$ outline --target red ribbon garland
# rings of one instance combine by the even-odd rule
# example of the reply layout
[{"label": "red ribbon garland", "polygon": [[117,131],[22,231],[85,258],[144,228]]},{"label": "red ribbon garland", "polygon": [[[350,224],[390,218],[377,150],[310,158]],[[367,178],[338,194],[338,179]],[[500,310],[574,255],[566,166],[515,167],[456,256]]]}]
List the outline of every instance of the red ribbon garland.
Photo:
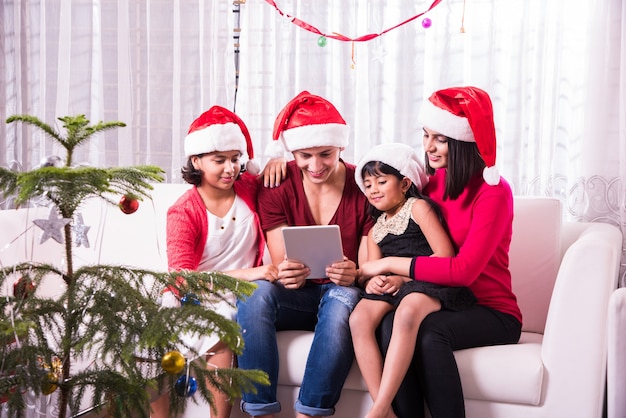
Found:
[{"label": "red ribbon garland", "polygon": [[384,30],[381,33],[364,35],[356,38],[350,38],[340,34],[333,32],[333,34],[325,34],[315,27],[295,17],[285,14],[276,4],[274,0],[264,0],[277,10],[279,14],[291,20],[291,22],[304,29],[311,32],[325,37],[342,41],[348,41],[355,42],[368,41],[384,34],[416,19],[429,11],[439,4],[443,0],[434,0],[433,2],[427,10],[412,17],[394,26]]}]

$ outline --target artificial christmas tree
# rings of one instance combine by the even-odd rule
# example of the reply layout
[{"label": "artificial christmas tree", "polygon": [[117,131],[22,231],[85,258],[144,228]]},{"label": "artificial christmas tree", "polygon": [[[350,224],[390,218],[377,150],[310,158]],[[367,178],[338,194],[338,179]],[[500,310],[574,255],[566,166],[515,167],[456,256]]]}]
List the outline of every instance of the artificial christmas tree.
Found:
[{"label": "artificial christmas tree", "polygon": [[[66,133],[65,138],[52,127],[29,115],[20,115],[7,118],[7,123],[22,122],[40,129],[66,149],[65,164],[46,164],[24,173],[0,168],[0,193],[13,197],[17,207],[35,199],[44,200],[50,207],[49,219],[37,219],[32,222],[42,230],[41,243],[51,238],[65,247],[63,260],[56,264],[27,262],[11,266],[0,265],[0,281],[3,289],[14,289],[0,299],[0,308],[3,314],[0,320],[0,405],[12,416],[21,416],[25,408],[25,394],[56,397],[57,406],[55,416],[62,418],[78,412],[83,398],[88,397],[94,408],[115,417],[148,417],[151,393],[169,390],[171,412],[184,410],[188,398],[195,393],[212,406],[212,397],[207,385],[211,385],[234,398],[240,395],[242,390],[254,390],[253,382],[268,384],[266,373],[235,368],[208,370],[204,356],[190,362],[179,351],[189,351],[188,356],[199,357],[190,347],[185,347],[178,336],[192,332],[203,334],[215,333],[237,354],[243,347],[238,324],[202,307],[202,300],[219,297],[220,290],[229,290],[239,297],[250,296],[256,285],[216,272],[162,272],[117,265],[75,265],[74,257],[76,246],[89,246],[88,230],[79,211],[88,199],[101,198],[133,217],[139,200],[150,197],[151,183],[162,181],[162,170],[154,166],[115,167],[107,169],[73,165],[73,151],[97,133],[124,126],[121,122],[98,123],[93,125],[82,115],[59,118]],[[195,303],[183,303],[180,308],[166,308],[159,305],[160,292],[167,286],[174,286],[183,299]],[[51,278],[59,278],[64,287],[57,298],[38,296],[37,286]],[[78,363],[85,358],[89,359],[88,367],[73,367]]]}]

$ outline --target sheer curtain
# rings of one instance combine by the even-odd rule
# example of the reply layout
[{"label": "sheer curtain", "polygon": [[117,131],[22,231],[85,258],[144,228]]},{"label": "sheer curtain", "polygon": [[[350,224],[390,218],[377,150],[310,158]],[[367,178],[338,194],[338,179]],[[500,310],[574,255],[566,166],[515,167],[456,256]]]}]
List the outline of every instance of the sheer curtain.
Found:
[{"label": "sheer curtain", "polygon": [[[446,86],[472,84],[487,90],[493,98],[498,139],[497,166],[519,195],[547,195],[561,198],[570,218],[613,223],[626,232],[626,9],[621,0],[582,1],[550,0],[451,0],[440,3],[425,15],[366,42],[345,42],[328,38],[325,46],[318,46],[319,36],[298,26],[264,0],[231,1],[221,0],[4,0],[0,5],[0,118],[27,113],[53,124],[59,116],[84,113],[90,120],[122,120],[128,127],[107,132],[77,151],[75,161],[98,166],[153,164],[163,167],[169,182],[180,182],[183,138],[191,121],[214,103],[236,110],[246,122],[253,137],[256,157],[262,164],[276,114],[289,99],[304,89],[328,98],[339,108],[352,128],[351,143],[342,157],[353,163],[372,145],[395,140],[420,148],[421,129],[416,120],[423,99],[433,91]],[[386,0],[282,0],[275,2],[284,14],[296,17],[327,34],[337,33],[352,39],[369,34],[377,34],[427,10],[432,1]],[[0,124],[0,164],[15,169],[30,169],[46,157],[61,153],[45,137],[19,124]],[[423,24],[423,16],[432,20],[432,26]]]}]

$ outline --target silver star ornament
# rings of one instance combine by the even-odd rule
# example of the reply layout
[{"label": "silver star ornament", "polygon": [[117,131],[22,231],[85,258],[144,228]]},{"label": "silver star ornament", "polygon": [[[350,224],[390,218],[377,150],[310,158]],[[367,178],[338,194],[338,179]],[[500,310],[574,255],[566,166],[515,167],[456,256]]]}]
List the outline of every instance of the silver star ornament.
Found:
[{"label": "silver star ornament", "polygon": [[63,228],[72,220],[65,218],[59,218],[56,208],[52,207],[50,211],[48,219],[39,219],[33,220],[34,224],[43,230],[43,233],[40,242],[41,245],[50,238],[51,238],[61,244],[64,244]]},{"label": "silver star ornament", "polygon": [[80,247],[82,244],[85,248],[89,248],[90,246],[87,234],[90,228],[90,226],[85,225],[83,219],[82,214],[78,213],[72,228],[75,234],[75,242],[77,247]]}]

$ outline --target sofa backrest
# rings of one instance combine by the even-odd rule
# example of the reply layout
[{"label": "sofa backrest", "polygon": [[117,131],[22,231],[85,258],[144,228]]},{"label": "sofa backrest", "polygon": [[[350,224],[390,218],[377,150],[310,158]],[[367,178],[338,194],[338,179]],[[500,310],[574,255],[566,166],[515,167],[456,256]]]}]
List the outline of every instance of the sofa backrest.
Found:
[{"label": "sofa backrest", "polygon": [[513,233],[510,251],[510,267],[512,275],[512,285],[523,315],[523,331],[543,334],[552,292],[561,261],[562,210],[559,200],[555,198],[539,197],[526,197],[516,196],[514,202],[514,210]]},{"label": "sofa backrest", "polygon": [[185,184],[154,184],[151,193],[152,199],[144,199],[135,213],[126,214],[116,207],[109,204],[100,199],[93,199],[86,203],[78,212],[83,213],[84,223],[91,226],[94,230],[92,248],[78,247],[75,252],[85,264],[118,264],[160,271],[167,271],[166,237],[165,239],[167,209],[192,185]]},{"label": "sofa backrest", "polygon": [[[155,184],[151,199],[145,199],[140,202],[138,210],[132,214],[125,214],[118,208],[98,198],[90,199],[78,208],[76,215],[81,214],[83,223],[87,228],[87,242],[73,249],[74,268],[84,265],[101,264],[122,265],[159,271],[167,271],[167,262],[165,234],[167,209],[191,186],[186,184]],[[50,238],[41,244],[42,230],[33,224],[33,220],[48,218],[51,208],[45,207],[0,210],[0,267],[6,267],[22,262],[48,263],[63,268],[65,261],[64,246]],[[56,296],[65,287],[59,278],[47,278],[36,291],[41,295]],[[0,295],[13,290],[3,287],[0,291]],[[115,203],[121,196],[111,196]]]},{"label": "sofa backrest", "polygon": [[[165,223],[167,210],[185,190],[192,186],[186,184],[155,184],[152,199],[142,201],[134,214],[126,215],[117,208],[99,199],[92,199],[77,211],[83,215],[83,223],[89,227],[88,236],[90,247],[75,247],[75,266],[87,264],[118,264],[163,271],[167,270],[167,261],[165,239]],[[543,333],[550,299],[561,260],[561,207],[558,199],[537,197],[515,197],[513,232],[510,255],[513,288],[522,311],[524,323],[523,330],[529,332]],[[32,219],[47,218],[50,208],[40,207],[16,210],[10,209],[0,211],[0,225],[3,233],[0,239],[0,265],[8,266],[23,261],[36,261],[62,265],[64,247],[51,239],[40,245],[41,230],[32,223]],[[54,289],[41,289],[45,294]],[[49,283],[52,288],[59,284]]]},{"label": "sofa backrest", "polygon": [[[514,221],[510,255],[513,289],[517,296],[524,320],[523,331],[543,333],[551,295],[561,260],[562,211],[560,202],[554,198],[516,196],[514,203]],[[191,185],[185,184],[155,184],[151,200],[144,200],[135,214],[127,215],[116,208],[97,200],[89,203],[92,207],[86,206],[83,211],[86,225],[98,226],[98,234],[93,234],[95,248],[77,251],[90,263],[123,264],[138,267],[161,270],[167,270],[165,231],[166,211]],[[104,228],[104,225],[115,226],[115,228]]]}]

